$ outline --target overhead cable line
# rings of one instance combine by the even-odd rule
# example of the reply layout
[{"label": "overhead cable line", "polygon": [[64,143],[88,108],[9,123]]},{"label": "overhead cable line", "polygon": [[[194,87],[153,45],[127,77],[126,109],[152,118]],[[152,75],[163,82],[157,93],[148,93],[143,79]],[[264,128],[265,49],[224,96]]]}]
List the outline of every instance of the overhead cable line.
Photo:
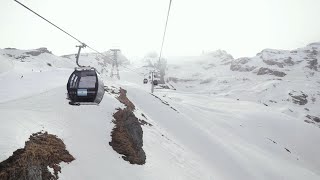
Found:
[{"label": "overhead cable line", "polygon": [[119,64],[119,66],[121,66],[126,69],[131,71],[139,75],[144,76],[145,74],[141,72],[139,73],[140,72],[136,72],[136,70],[126,67],[125,65]]},{"label": "overhead cable line", "polygon": [[55,27],[69,36],[80,43],[82,45],[84,45],[93,51],[105,57],[110,58],[108,57],[102,53],[96,50],[83,42],[77,38],[61,28],[50,21],[39,14],[28,7],[17,0],[13,0],[22,6],[36,15],[47,22]]},{"label": "overhead cable line", "polygon": [[[80,43],[80,44],[85,46],[95,52],[101,55],[103,56],[101,57],[105,57],[109,59],[110,59],[109,57],[102,53],[98,51],[86,44],[82,41],[77,38],[61,28],[50,21],[39,14],[28,7],[17,0],[13,0],[22,6],[36,15],[47,22],[55,27],[72,38]],[[121,64],[118,64],[121,66],[139,75],[142,75],[142,73],[139,73],[134,70],[127,67]]]},{"label": "overhead cable line", "polygon": [[[172,1],[173,0],[170,0],[169,3],[169,4],[166,20],[163,36],[162,40],[161,47],[159,55],[158,63],[159,67],[159,71],[160,69],[160,65],[162,54],[165,38],[167,28],[170,12]],[[156,67],[154,64],[154,70],[150,72],[152,75],[151,91],[152,94],[154,91],[154,86],[158,84],[157,80],[153,80],[155,72],[156,73],[155,69],[156,71]]]},{"label": "overhead cable line", "polygon": [[170,0],[169,5],[168,12],[167,13],[167,17],[165,25],[164,34],[163,35],[161,47],[159,57],[159,62],[160,62],[162,54],[163,47],[165,39],[166,31],[169,17],[171,6],[172,0]]}]

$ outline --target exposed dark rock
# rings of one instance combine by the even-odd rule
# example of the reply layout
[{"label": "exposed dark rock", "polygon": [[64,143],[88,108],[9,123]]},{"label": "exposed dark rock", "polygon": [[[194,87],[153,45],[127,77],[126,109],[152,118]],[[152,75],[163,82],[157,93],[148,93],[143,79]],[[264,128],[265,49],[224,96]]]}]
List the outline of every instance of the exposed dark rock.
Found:
[{"label": "exposed dark rock", "polygon": [[14,58],[21,61],[22,62],[24,62],[24,58],[25,60],[26,58],[31,56],[25,55],[15,56],[11,54],[7,54],[9,53],[5,54],[6,56]]},{"label": "exposed dark rock", "polygon": [[245,64],[249,62],[250,60],[250,58],[246,57],[242,57],[244,58],[239,58],[233,61],[234,62],[238,64]]},{"label": "exposed dark rock", "polygon": [[261,58],[264,60],[262,61],[268,65],[275,65],[279,67],[280,68],[284,68],[284,66],[293,66],[295,63],[290,56],[286,58],[272,59],[263,59],[262,55]]},{"label": "exposed dark rock", "polygon": [[320,118],[315,116],[307,115],[306,117],[311,120],[315,122],[320,123]]},{"label": "exposed dark rock", "polygon": [[15,59],[20,59],[21,62],[25,62],[24,59],[26,59],[26,58],[31,56],[21,55],[20,56],[16,56]]},{"label": "exposed dark rock", "polygon": [[171,81],[175,83],[180,82],[190,82],[195,81],[197,80],[191,79],[181,79],[174,77],[168,77],[167,80],[169,83]]},{"label": "exposed dark rock", "polygon": [[231,64],[230,69],[230,70],[235,71],[245,72],[249,72],[255,69],[257,67],[253,66],[249,66],[247,65],[243,66],[236,64]]},{"label": "exposed dark rock", "polygon": [[200,84],[207,84],[212,82],[213,80],[213,78],[208,78],[206,79],[201,81]]},{"label": "exposed dark rock", "polygon": [[304,120],[304,122],[311,124],[315,124],[316,123],[310,120]]},{"label": "exposed dark rock", "polygon": [[223,80],[221,81],[220,79],[219,83],[224,84],[228,84],[228,81],[227,80]]},{"label": "exposed dark rock", "polygon": [[286,76],[286,73],[280,71],[272,70],[268,68],[264,68],[262,67],[258,70],[257,75],[263,75],[267,74],[272,75],[279,77],[283,77]]},{"label": "exposed dark rock", "polygon": [[[71,56],[72,55],[62,55],[61,57],[65,58],[72,59]],[[73,54],[73,56],[74,56],[74,55]]]},{"label": "exposed dark rock", "polygon": [[269,138],[266,138],[275,144],[277,144],[277,142]]},{"label": "exposed dark rock", "polygon": [[148,118],[142,113],[141,112],[142,118],[143,116],[146,120]]},{"label": "exposed dark rock", "polygon": [[291,57],[286,58],[288,59],[284,59],[284,63],[287,65],[292,66],[295,64]]},{"label": "exposed dark rock", "polygon": [[247,72],[254,70],[257,67],[253,66],[245,65],[246,64],[250,61],[250,58],[244,57],[245,58],[240,58],[232,61],[231,65],[230,66],[230,70],[234,71]]},{"label": "exposed dark rock", "polygon": [[142,149],[143,143],[143,132],[140,124],[138,118],[135,117],[134,113],[127,108],[123,109],[119,109],[114,115],[115,120],[114,122],[116,125],[111,134],[112,139],[110,143],[109,143],[116,152],[123,155],[122,158],[127,161],[128,161],[132,164],[138,164],[140,165],[145,164],[146,156],[144,150]]},{"label": "exposed dark rock", "polygon": [[312,70],[317,71],[318,71],[318,63],[317,59],[311,59],[313,60],[308,60],[308,64],[309,65],[305,66]]},{"label": "exposed dark rock", "polygon": [[152,124],[145,121],[146,120],[139,119],[140,124],[143,125],[154,126]]},{"label": "exposed dark rock", "polygon": [[170,86],[166,84],[158,84],[158,86],[156,86],[156,89],[171,89],[171,86]]},{"label": "exposed dark rock", "polygon": [[114,119],[115,126],[111,133],[112,140],[108,143],[118,153],[123,155],[122,158],[127,161],[128,161],[132,164],[136,164],[140,165],[145,164],[146,158],[145,153],[143,149],[143,131],[141,125],[142,121],[137,118],[133,112],[135,108],[134,104],[127,98],[126,94],[126,90],[120,88],[118,100],[126,106],[126,108],[122,109],[119,108],[115,114],[113,115]]},{"label": "exposed dark rock", "polygon": [[268,49],[263,49],[259,54],[258,52],[257,56],[263,56],[264,54],[268,54],[270,56],[271,55],[272,56],[276,55],[283,54],[283,50],[274,49],[270,49],[266,48]]},{"label": "exposed dark rock", "polygon": [[9,54],[3,54],[9,57],[15,57],[13,55]]},{"label": "exposed dark rock", "polygon": [[34,56],[37,56],[43,53],[46,53],[51,54],[53,53],[46,48],[39,48],[32,51],[26,52],[24,53],[26,54]]},{"label": "exposed dark rock", "polygon": [[289,93],[289,94],[292,98],[293,103],[301,105],[304,105],[308,103],[307,97],[309,96],[305,94],[301,91],[299,92],[293,91]]},{"label": "exposed dark rock", "polygon": [[290,149],[285,148],[285,150],[290,153],[292,152],[289,150]]},{"label": "exposed dark rock", "polygon": [[158,99],[164,104],[170,107],[170,108],[178,113],[179,113],[179,111],[171,106],[170,105],[168,102],[163,100],[157,96],[153,94],[150,94],[153,96]]},{"label": "exposed dark rock", "polygon": [[[0,180],[5,180],[56,180],[59,178],[57,173],[61,172],[61,167],[58,165],[62,162],[70,163],[75,159],[66,149],[66,147],[62,140],[57,137],[57,136],[46,133],[39,132],[31,135],[28,141],[25,142],[25,146],[23,149],[19,149],[12,153],[14,154],[6,160],[0,163]],[[53,175],[48,169],[48,167],[53,168]]]},{"label": "exposed dark rock", "polygon": [[283,63],[278,62],[274,60],[264,60],[262,61],[268,65],[276,65],[281,68],[283,68],[283,66],[284,68]]},{"label": "exposed dark rock", "polygon": [[118,100],[123,104],[127,106],[126,107],[130,110],[133,111],[135,108],[134,104],[128,99],[126,95],[127,91],[124,89],[120,88]]}]

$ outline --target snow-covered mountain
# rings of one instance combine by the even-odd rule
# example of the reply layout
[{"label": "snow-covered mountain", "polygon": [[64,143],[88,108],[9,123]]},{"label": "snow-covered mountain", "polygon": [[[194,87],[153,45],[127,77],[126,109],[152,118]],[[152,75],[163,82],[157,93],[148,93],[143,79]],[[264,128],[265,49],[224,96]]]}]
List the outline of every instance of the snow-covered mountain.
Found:
[{"label": "snow-covered mountain", "polygon": [[[154,94],[150,94],[150,85],[142,83],[143,75],[150,67],[136,67],[131,65],[127,68],[120,67],[120,80],[110,78],[107,74],[102,74],[106,87],[106,92],[100,106],[70,106],[66,97],[66,82],[75,65],[73,57],[59,57],[52,54],[45,48],[33,50],[0,49],[0,123],[0,177],[4,177],[5,168],[18,153],[38,155],[38,151],[29,151],[33,148],[44,150],[56,143],[63,152],[69,152],[54,164],[42,164],[41,168],[48,167],[48,172],[54,173],[60,167],[59,179],[96,179],[200,179],[204,180],[219,179],[253,179],[305,179],[318,180],[320,176],[320,159],[318,155],[320,130],[317,126],[303,121],[306,115],[319,117],[318,93],[315,95],[316,101],[312,101],[312,93],[319,89],[319,73],[316,69],[308,67],[309,58],[291,66],[286,65],[282,68],[277,65],[270,65],[263,61],[271,59],[278,63],[285,63],[284,50],[275,58],[271,58],[270,52],[278,52],[269,50],[261,53],[244,63],[223,51],[212,52],[198,57],[184,57],[177,59],[168,59],[167,80],[178,90],[166,89],[156,89]],[[145,153],[145,163],[129,164],[126,153],[118,154],[123,149],[110,146],[117,143],[113,133],[118,126],[122,138],[142,137],[143,142],[138,143]],[[100,61],[92,54],[84,55],[80,59],[81,64],[98,67]],[[50,141],[41,149],[43,141],[32,141],[42,139],[47,134],[31,135],[43,131],[55,135],[63,141],[65,147],[53,137],[49,136]],[[257,75],[261,67],[286,73],[285,77],[279,77],[272,74]],[[250,71],[233,71],[231,65],[258,66]],[[123,117],[139,120],[140,125],[131,126],[131,121],[116,122]],[[314,44],[296,51],[303,57],[309,53],[304,51],[318,45]],[[130,128],[138,126],[143,130],[143,134]],[[126,97],[121,92],[120,87],[126,90]],[[130,140],[123,147],[131,146]],[[38,169],[31,166],[32,173]],[[300,61],[292,57],[293,62]],[[300,97],[300,90],[305,94]]]},{"label": "snow-covered mountain", "polygon": [[243,101],[257,102],[269,107],[306,122],[314,124],[320,127],[320,63],[320,43],[312,43],[305,47],[294,50],[285,50],[265,49],[253,57],[247,57],[235,59],[224,51],[218,51],[210,53],[197,57],[187,57],[184,59],[178,59],[177,62],[168,66],[167,78],[170,83],[179,90],[190,92],[195,92],[216,97],[225,97]]},{"label": "snow-covered mountain", "polygon": [[2,49],[0,50],[1,64],[1,73],[7,71],[14,69],[18,72],[22,72],[31,70],[32,71],[36,72],[41,70],[42,71],[47,71],[54,70],[57,68],[70,68],[74,66],[75,62],[70,61],[66,60],[61,60],[61,57],[56,56],[51,53],[50,51],[45,48],[41,48],[32,50],[20,50],[13,48],[5,48],[7,49]]}]

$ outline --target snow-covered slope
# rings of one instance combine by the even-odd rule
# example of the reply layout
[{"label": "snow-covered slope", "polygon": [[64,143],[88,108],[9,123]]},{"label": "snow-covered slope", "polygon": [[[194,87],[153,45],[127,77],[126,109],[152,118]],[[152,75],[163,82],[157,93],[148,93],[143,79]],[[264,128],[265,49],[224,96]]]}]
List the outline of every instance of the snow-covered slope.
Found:
[{"label": "snow-covered slope", "polygon": [[35,94],[44,92],[61,85],[61,81],[65,82],[65,77],[71,73],[75,63],[67,59],[58,57],[52,54],[45,48],[39,48],[41,49],[30,50],[4,49],[0,50],[0,70],[1,68],[0,81],[1,86],[0,90],[1,102],[5,102],[11,100],[29,96]]},{"label": "snow-covered slope", "polygon": [[[70,68],[60,68],[53,65],[45,69],[40,62],[39,65],[36,57],[26,57],[23,62],[6,54],[4,58],[13,63],[14,67],[1,74],[0,79],[1,84],[0,105],[1,124],[0,129],[0,161],[7,159],[16,149],[21,148],[31,134],[43,130],[54,134],[63,139],[69,151],[76,159],[73,163],[62,165],[62,172],[60,179],[137,179],[162,179],[165,177],[183,179],[197,179],[210,171],[205,169],[193,168],[192,160],[182,160],[187,158],[187,155],[183,155],[184,151],[175,144],[166,133],[165,131],[155,124],[150,128],[146,128],[144,132],[144,146],[147,156],[147,163],[143,166],[132,165],[122,159],[120,155],[115,152],[109,144],[111,140],[110,132],[114,126],[112,114],[116,112],[116,108],[124,106],[114,98],[114,96],[106,93],[102,103],[98,106],[70,106],[66,98],[66,91],[65,86],[69,75],[73,69],[71,63]],[[56,57],[52,58],[49,54],[45,53],[43,60],[51,63],[57,58],[56,64],[68,62],[68,59]],[[25,51],[16,50],[13,54],[11,49],[12,54],[20,56]],[[106,78],[106,85],[118,86],[113,82],[109,82]],[[141,115],[142,111],[136,110],[137,116],[143,118]],[[193,159],[191,153],[189,158]],[[7,49],[2,51],[7,53]],[[189,166],[189,168],[184,168],[184,166]]]},{"label": "snow-covered slope", "polygon": [[[0,99],[0,114],[1,118],[0,135],[0,162],[6,159],[17,149],[23,147],[24,143],[31,134],[43,130],[56,135],[62,139],[70,153],[76,158],[69,164],[63,164],[60,179],[96,179],[201,179],[205,180],[218,179],[320,179],[320,159],[318,155],[320,132],[319,128],[302,121],[298,117],[289,116],[281,110],[286,103],[275,106],[266,106],[253,99],[249,92],[257,96],[264,87],[268,87],[269,79],[275,78],[269,75],[259,76],[251,72],[236,72],[230,70],[230,66],[234,59],[223,51],[198,58],[202,61],[193,64],[193,59],[182,65],[169,66],[168,76],[176,77],[176,83],[171,82],[178,90],[170,90],[156,89],[154,95],[149,94],[150,86],[142,84],[143,77],[137,72],[143,72],[144,68],[135,69],[131,67],[134,71],[120,68],[121,81],[102,76],[107,86],[122,87],[128,91],[128,97],[136,106],[135,115],[153,125],[143,127],[143,148],[146,154],[146,163],[142,165],[132,165],[125,161],[110,146],[113,115],[118,107],[124,107],[112,94],[106,93],[103,100],[99,106],[70,106],[66,98],[66,82],[75,64],[72,60],[55,56],[47,52],[41,54],[20,59],[27,51],[13,50],[1,50]],[[252,81],[238,80],[244,77],[244,73]],[[88,58],[84,63],[95,60]],[[235,86],[233,94],[231,83]],[[227,83],[220,82],[227,79]],[[301,86],[297,81],[297,88]],[[290,108],[296,105],[291,103]],[[317,77],[316,73],[312,78]]]}]

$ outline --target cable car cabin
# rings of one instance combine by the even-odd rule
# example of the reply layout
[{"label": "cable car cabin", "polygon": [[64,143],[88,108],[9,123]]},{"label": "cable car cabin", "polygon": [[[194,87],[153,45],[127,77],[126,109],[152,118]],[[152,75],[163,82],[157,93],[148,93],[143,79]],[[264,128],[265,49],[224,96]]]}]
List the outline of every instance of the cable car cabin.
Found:
[{"label": "cable car cabin", "polygon": [[153,80],[153,85],[157,86],[158,84],[158,80]]},{"label": "cable car cabin", "polygon": [[143,81],[144,84],[147,84],[148,82],[149,81],[145,78]]},{"label": "cable car cabin", "polygon": [[75,68],[75,70],[70,76],[67,85],[68,97],[70,100],[70,104],[79,104],[84,103],[82,104],[91,103],[98,104],[102,101],[104,94],[104,84],[101,78],[94,68]]}]

